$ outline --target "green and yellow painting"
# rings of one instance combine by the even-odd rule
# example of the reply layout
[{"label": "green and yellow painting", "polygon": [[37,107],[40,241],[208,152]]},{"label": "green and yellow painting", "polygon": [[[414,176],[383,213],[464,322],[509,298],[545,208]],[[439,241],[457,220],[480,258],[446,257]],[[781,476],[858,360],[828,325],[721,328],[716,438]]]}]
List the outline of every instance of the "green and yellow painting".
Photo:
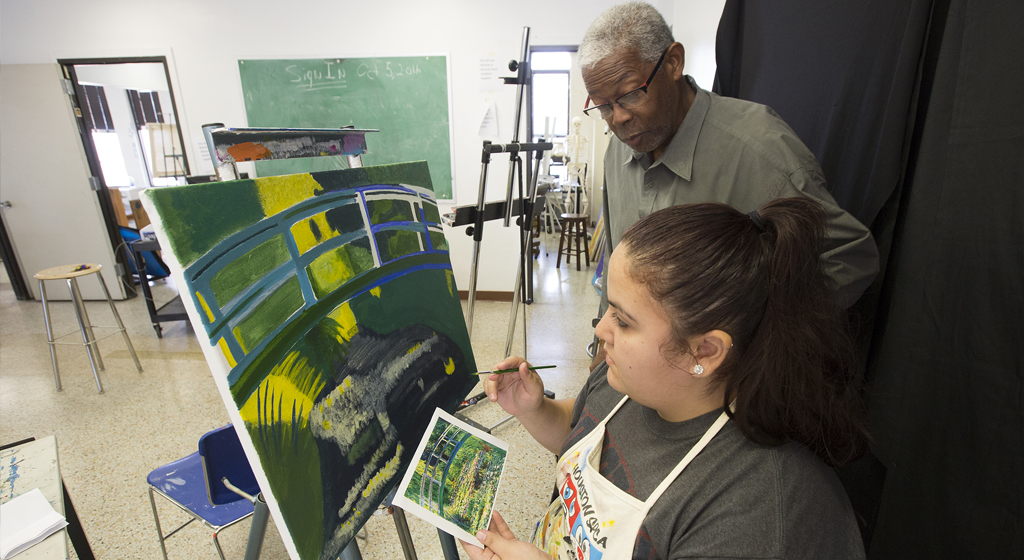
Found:
[{"label": "green and yellow painting", "polygon": [[335,559],[399,480],[436,407],[453,411],[476,382],[475,364],[426,163],[411,163],[145,190],[143,197],[198,337],[204,342],[207,358],[291,556],[303,559]]}]

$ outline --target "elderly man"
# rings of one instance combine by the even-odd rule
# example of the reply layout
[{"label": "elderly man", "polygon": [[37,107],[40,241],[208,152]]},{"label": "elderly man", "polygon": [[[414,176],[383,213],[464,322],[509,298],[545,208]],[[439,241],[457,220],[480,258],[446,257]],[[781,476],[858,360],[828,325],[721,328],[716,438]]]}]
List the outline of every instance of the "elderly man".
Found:
[{"label": "elderly man", "polygon": [[[606,122],[614,134],[604,159],[604,209],[610,248],[615,248],[627,227],[656,210],[675,205],[698,202],[722,202],[748,213],[774,198],[809,196],[824,206],[828,219],[826,250],[822,255],[825,271],[834,280],[840,305],[852,306],[878,272],[878,252],[869,229],[837,205],[825,186],[825,180],[815,157],[781,118],[767,106],[719,96],[702,89],[683,72],[685,53],[659,12],[647,3],[631,2],[609,8],[592,23],[579,47],[578,60],[589,97],[584,113]],[[607,306],[603,296],[601,311]]]}]

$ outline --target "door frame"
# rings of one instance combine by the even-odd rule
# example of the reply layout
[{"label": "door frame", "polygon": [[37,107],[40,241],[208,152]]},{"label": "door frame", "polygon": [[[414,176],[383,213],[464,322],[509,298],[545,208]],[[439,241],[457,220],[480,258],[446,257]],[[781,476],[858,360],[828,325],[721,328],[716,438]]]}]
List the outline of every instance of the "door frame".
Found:
[{"label": "door frame", "polygon": [[118,272],[129,298],[138,294],[133,289],[134,285],[129,264],[130,252],[126,246],[123,251],[119,249],[123,244],[115,211],[104,180],[99,158],[96,151],[91,132],[91,122],[83,115],[81,99],[85,99],[85,90],[79,85],[75,65],[92,65],[146,63],[161,63],[163,66],[180,144],[182,148],[182,164],[186,176],[191,175],[182,130],[180,114],[178,110],[166,56],[143,56],[137,57],[93,58],[58,59],[63,77],[71,83],[74,94],[68,93],[71,98],[77,125],[100,207],[116,262],[120,268]]},{"label": "door frame", "polygon": [[32,300],[32,296],[26,284],[22,269],[18,261],[3,218],[3,211],[0,209],[0,257],[3,261],[8,277],[17,300]]}]

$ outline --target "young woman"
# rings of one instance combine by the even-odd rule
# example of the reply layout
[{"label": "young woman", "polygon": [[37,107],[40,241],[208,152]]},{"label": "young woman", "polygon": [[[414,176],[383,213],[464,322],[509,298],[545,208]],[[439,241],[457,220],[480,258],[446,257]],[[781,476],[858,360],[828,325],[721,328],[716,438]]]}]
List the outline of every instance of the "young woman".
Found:
[{"label": "young woman", "polygon": [[464,543],[470,558],[516,560],[551,557],[596,560],[602,558],[857,559],[865,554],[849,500],[830,467],[854,459],[862,449],[865,437],[852,344],[819,261],[825,224],[822,208],[807,198],[778,199],[747,215],[721,204],[693,204],[657,211],[628,229],[609,261],[608,310],[596,330],[607,348],[607,362],[596,368],[576,399],[554,401],[543,398],[543,383],[521,358],[511,357],[494,369],[519,368],[517,373],[490,376],[484,383],[488,396],[517,418],[542,445],[559,455],[558,499],[554,501],[530,542],[517,540],[496,512],[489,530],[478,535],[482,545]]}]

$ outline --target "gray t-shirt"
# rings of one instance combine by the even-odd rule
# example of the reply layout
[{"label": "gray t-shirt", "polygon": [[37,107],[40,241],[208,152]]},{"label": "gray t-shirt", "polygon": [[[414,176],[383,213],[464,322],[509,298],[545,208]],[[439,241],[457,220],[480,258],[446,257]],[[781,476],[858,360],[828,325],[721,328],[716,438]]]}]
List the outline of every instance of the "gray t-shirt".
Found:
[{"label": "gray t-shirt", "polygon": [[[866,558],[863,545],[850,502],[833,471],[803,446],[792,442],[774,448],[751,443],[730,420],[701,453],[690,463],[650,510],[635,543],[633,559],[818,559],[841,560]],[[645,500],[720,415],[721,409],[681,423],[666,422],[653,410],[630,400],[609,420],[601,456],[601,474],[637,499]],[[573,416],[573,430],[563,447],[563,453],[583,436],[592,431],[623,397],[607,383],[607,364],[597,367],[577,398]]]},{"label": "gray t-shirt", "polygon": [[[827,219],[827,237],[825,251],[822,255],[824,271],[836,282],[839,303],[845,307],[851,306],[871,283],[879,269],[879,255],[871,232],[854,217],[839,207],[827,189],[825,179],[815,157],[785,122],[770,108],[752,102],[719,96],[700,88],[687,76],[688,82],[695,91],[694,101],[663,154],[657,161],[652,161],[650,153],[637,153],[615,137],[611,138],[604,160],[605,194],[604,207],[608,247],[615,248],[627,228],[656,210],[687,203],[716,202],[727,204],[746,214],[772,200],[803,195],[823,205]],[[602,298],[602,312],[607,299]]]}]

